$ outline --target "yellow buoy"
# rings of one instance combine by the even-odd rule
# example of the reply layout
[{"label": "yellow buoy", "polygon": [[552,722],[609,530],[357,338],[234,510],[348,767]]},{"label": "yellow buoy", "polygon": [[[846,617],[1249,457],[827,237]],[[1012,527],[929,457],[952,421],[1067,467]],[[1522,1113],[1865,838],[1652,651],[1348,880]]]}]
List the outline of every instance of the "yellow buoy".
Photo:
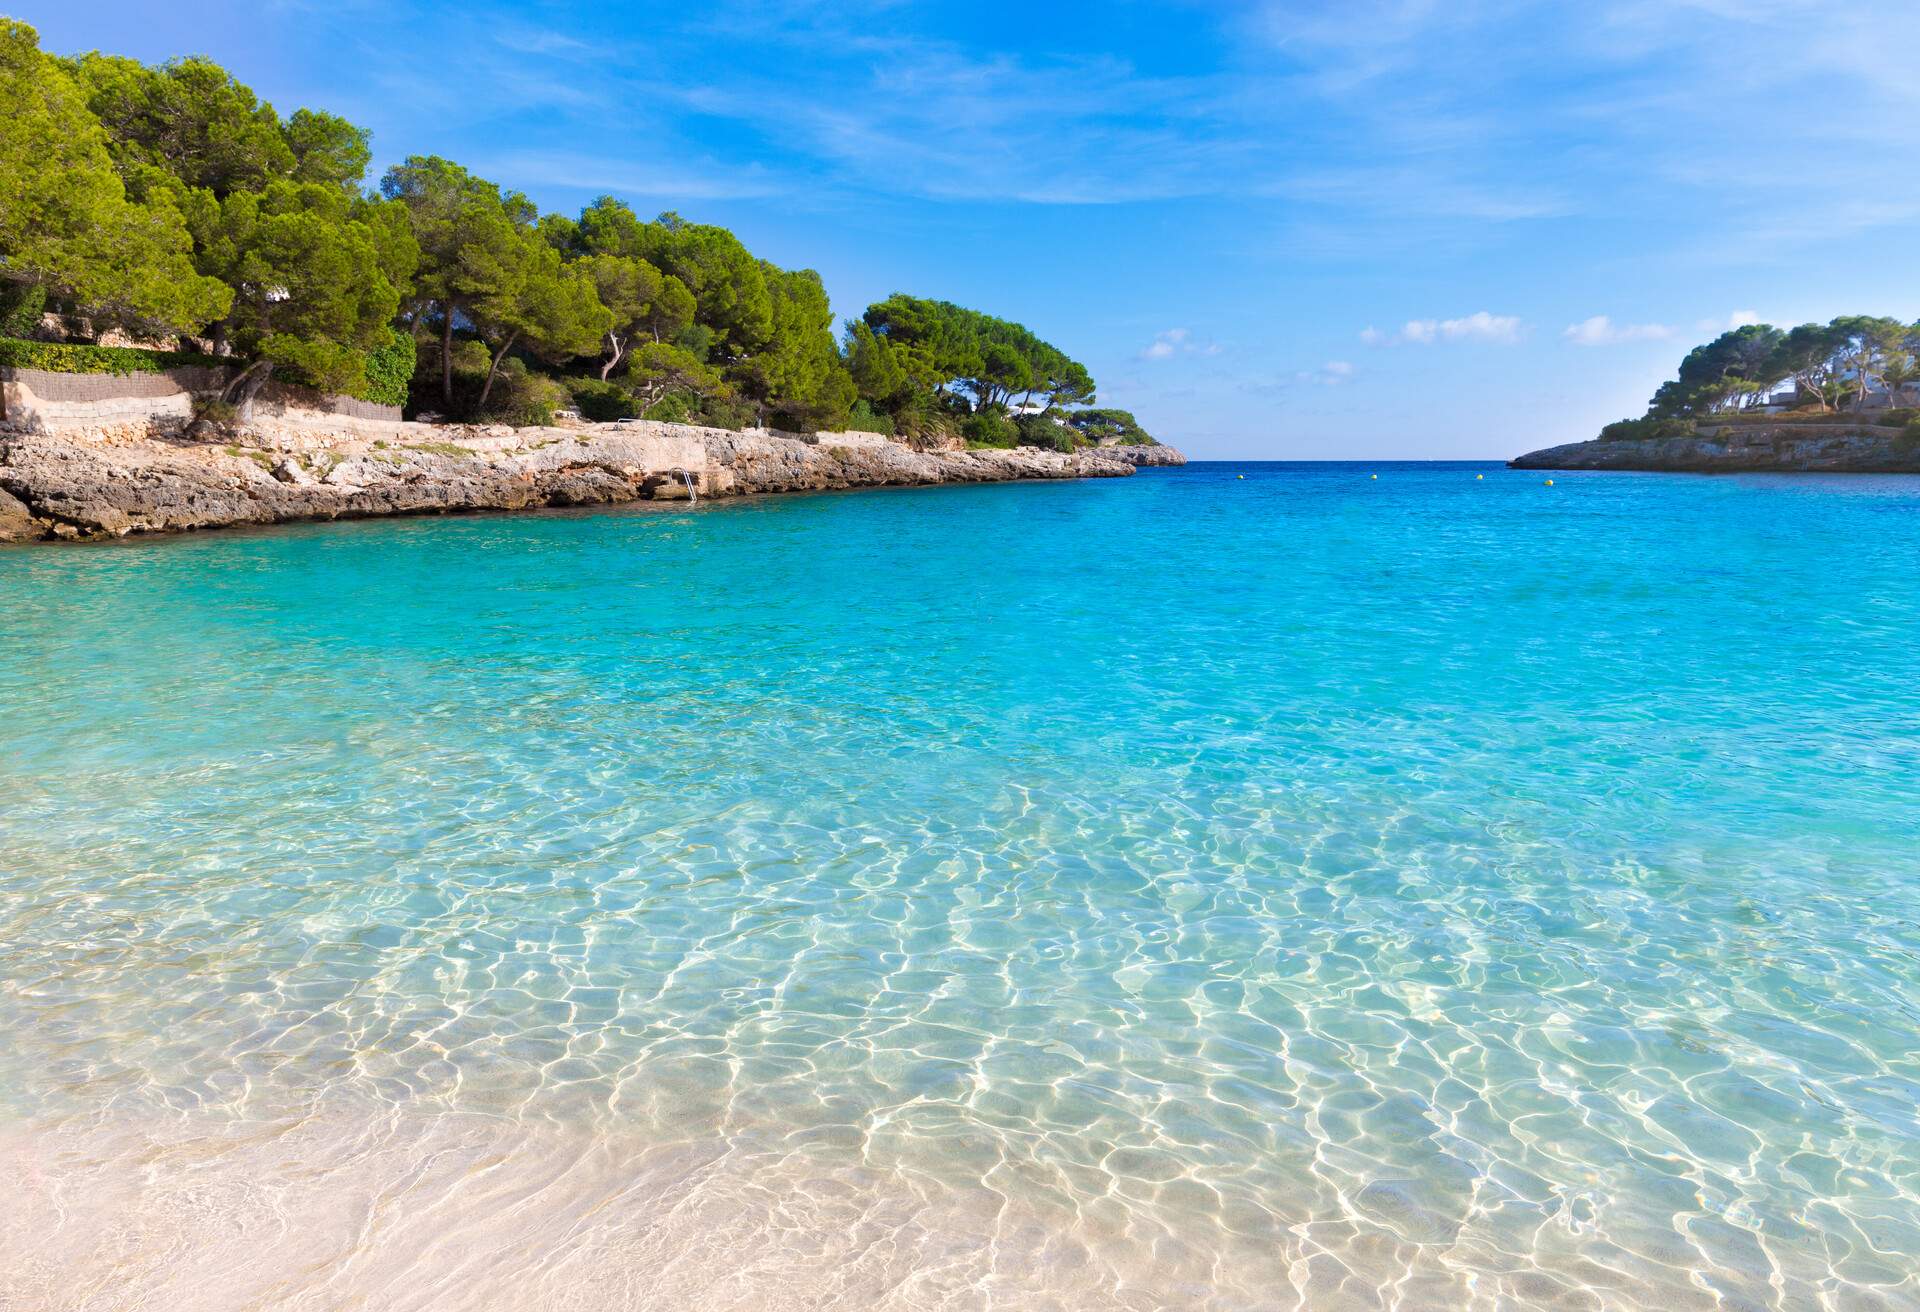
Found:
[{"label": "yellow buoy", "polygon": [[1236,475],[1237,479],[1244,480],[1245,475]]},{"label": "yellow buoy", "polygon": [[1484,474],[1476,474],[1476,481],[1480,481],[1484,479]]},{"label": "yellow buoy", "polygon": [[1377,474],[1372,474],[1374,475],[1370,475],[1370,479],[1377,481]]},{"label": "yellow buoy", "polygon": [[1546,486],[1553,486],[1554,482],[1551,478],[1544,481]]}]

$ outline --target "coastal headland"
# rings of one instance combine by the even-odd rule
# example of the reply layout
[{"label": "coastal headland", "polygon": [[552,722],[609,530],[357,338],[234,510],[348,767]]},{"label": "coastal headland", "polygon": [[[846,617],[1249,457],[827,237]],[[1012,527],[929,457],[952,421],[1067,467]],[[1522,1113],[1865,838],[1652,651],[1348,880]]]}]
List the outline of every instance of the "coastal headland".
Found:
[{"label": "coastal headland", "polygon": [[740,431],[642,420],[563,427],[441,425],[317,415],[259,420],[229,432],[141,420],[75,424],[37,431],[0,429],[0,541],[73,540],[298,521],[669,501],[868,487],[1127,476],[1140,464],[1183,464],[1185,456],[1166,446],[1102,447],[1063,452],[1027,447],[923,449],[872,433],[791,434],[768,430]]},{"label": "coastal headland", "polygon": [[1711,473],[1768,472],[1920,473],[1920,446],[1904,428],[1867,423],[1843,424],[1786,422],[1701,424],[1694,431],[1677,435],[1622,439],[1596,439],[1538,450],[1509,460],[1511,468],[1558,470],[1608,470]]}]

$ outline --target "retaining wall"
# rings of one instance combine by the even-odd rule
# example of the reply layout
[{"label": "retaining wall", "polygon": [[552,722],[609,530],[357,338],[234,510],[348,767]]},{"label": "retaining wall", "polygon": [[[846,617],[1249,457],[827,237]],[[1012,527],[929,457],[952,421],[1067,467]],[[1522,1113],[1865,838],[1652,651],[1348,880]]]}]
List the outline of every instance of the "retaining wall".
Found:
[{"label": "retaining wall", "polygon": [[[232,373],[221,367],[183,367],[161,373],[105,374],[74,374],[0,366],[0,425],[24,431],[43,433],[149,421],[166,428],[191,420],[193,395],[223,389]],[[390,423],[400,421],[402,410],[343,396],[325,395],[290,385],[269,384],[255,401],[256,411],[277,418],[339,418]]]}]

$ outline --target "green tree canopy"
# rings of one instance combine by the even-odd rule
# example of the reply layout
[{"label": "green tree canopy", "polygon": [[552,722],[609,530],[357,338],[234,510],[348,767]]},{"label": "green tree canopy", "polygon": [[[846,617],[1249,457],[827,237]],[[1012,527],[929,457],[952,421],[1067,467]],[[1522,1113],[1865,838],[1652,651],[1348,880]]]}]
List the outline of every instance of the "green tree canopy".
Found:
[{"label": "green tree canopy", "polygon": [[133,203],[113,165],[107,133],[87,107],[83,91],[66,69],[39,50],[36,34],[25,24],[0,18],[0,281],[50,290],[95,314],[123,322],[192,331],[226,312],[230,295],[220,283],[197,273],[191,263],[191,237],[171,196]]},{"label": "green tree canopy", "polygon": [[580,263],[611,315],[600,376],[604,379],[620,365],[636,339],[647,338],[655,342],[673,341],[692,321],[695,306],[693,296],[677,278],[663,273],[643,259],[607,254],[586,256]]},{"label": "green tree canopy", "polygon": [[333,185],[357,192],[363,183],[371,157],[370,133],[335,115],[302,108],[294,112],[283,126],[282,132],[293,158],[291,177],[297,181]]},{"label": "green tree canopy", "polygon": [[496,253],[498,260],[488,271],[489,285],[467,304],[467,314],[476,332],[493,353],[478,402],[483,411],[497,374],[507,355],[518,347],[552,363],[593,352],[602,335],[611,329],[613,315],[599,302],[593,281],[583,267],[569,264],[530,227],[515,227],[511,239]]},{"label": "green tree canopy", "polygon": [[773,329],[774,303],[762,265],[728,229],[688,222],[669,212],[652,222],[641,222],[627,205],[610,197],[601,197],[583,211],[578,224],[581,249],[585,254],[610,254],[642,259],[682,282],[695,299],[694,321],[710,330],[713,351],[725,356],[744,356],[765,346]]},{"label": "green tree canopy", "polygon": [[1826,324],[1807,323],[1785,332],[1766,324],[1742,326],[1688,352],[1675,378],[1660,386],[1648,408],[1649,419],[1684,419],[1754,404],[1790,382],[1797,401],[1827,410],[1847,405],[1864,406],[1876,382],[1895,393],[1920,375],[1920,329],[1893,318],[1872,316],[1841,316]]},{"label": "green tree canopy", "polygon": [[227,322],[233,345],[250,361],[228,390],[246,414],[258,390],[278,368],[291,367],[305,381],[325,390],[359,392],[365,388],[368,352],[389,344],[389,326],[399,306],[400,292],[383,272],[376,233],[354,215],[353,200],[333,184],[280,182],[259,191],[240,191],[216,201],[208,190],[194,192],[194,225],[202,231],[202,262],[235,291]]},{"label": "green tree canopy", "polygon": [[805,430],[836,428],[845,419],[858,394],[834,340],[832,311],[820,276],[813,270],[784,271],[763,261],[761,271],[770,296],[771,322],[763,350],[742,360],[734,370],[747,394],[764,407],[768,418],[777,426]]},{"label": "green tree canopy", "polygon": [[[895,365],[906,375],[906,388],[943,394],[956,388],[969,394],[974,409],[1003,409],[1038,396],[1046,408],[1089,403],[1094,397],[1094,383],[1086,368],[1021,325],[946,302],[897,294],[869,307],[862,319],[868,331],[885,339],[892,363],[877,376],[886,381]],[[885,394],[861,393],[875,404],[900,406],[900,393]],[[865,342],[850,334],[847,347],[850,362],[857,347],[863,356],[876,355]],[[879,366],[871,363],[860,366],[866,371]]]},{"label": "green tree canopy", "polygon": [[126,173],[141,165],[162,169],[191,188],[205,188],[221,199],[238,190],[255,190],[294,175],[296,156],[273,109],[213,61],[196,56],[149,67],[131,59],[92,52],[67,62],[86,92],[89,105],[110,134],[116,161]]},{"label": "green tree canopy", "polygon": [[382,194],[405,208],[420,252],[419,269],[414,288],[416,322],[429,310],[437,317],[440,329],[443,402],[451,408],[453,401],[453,340],[457,324],[481,298],[513,296],[517,269],[523,258],[522,233],[515,220],[528,209],[523,197],[505,197],[497,186],[442,158],[414,156],[388,170],[381,183]]}]

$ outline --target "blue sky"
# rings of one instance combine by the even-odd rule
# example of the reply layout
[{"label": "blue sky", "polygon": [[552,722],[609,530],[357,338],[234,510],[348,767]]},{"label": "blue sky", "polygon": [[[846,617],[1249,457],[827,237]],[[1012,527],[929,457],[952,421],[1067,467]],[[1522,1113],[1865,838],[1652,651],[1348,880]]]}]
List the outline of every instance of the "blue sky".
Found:
[{"label": "blue sky", "polygon": [[1489,458],[1590,435],[1602,422],[1638,411],[1687,346],[1749,316],[1787,323],[1856,311],[1920,317],[1920,4],[1902,0],[1585,0],[1366,0],[1230,4],[766,3],[662,4],[148,3],[1,3],[59,53],[98,48],[151,60],[202,52],[222,61],[282,110],[324,106],[373,129],[377,168],[410,153],[440,153],[568,213],[600,193],[730,227],[766,259],[819,269],[842,317],[895,290],[950,299],[1023,321],[1091,366],[1103,395],[1196,456],[1224,458]]}]

